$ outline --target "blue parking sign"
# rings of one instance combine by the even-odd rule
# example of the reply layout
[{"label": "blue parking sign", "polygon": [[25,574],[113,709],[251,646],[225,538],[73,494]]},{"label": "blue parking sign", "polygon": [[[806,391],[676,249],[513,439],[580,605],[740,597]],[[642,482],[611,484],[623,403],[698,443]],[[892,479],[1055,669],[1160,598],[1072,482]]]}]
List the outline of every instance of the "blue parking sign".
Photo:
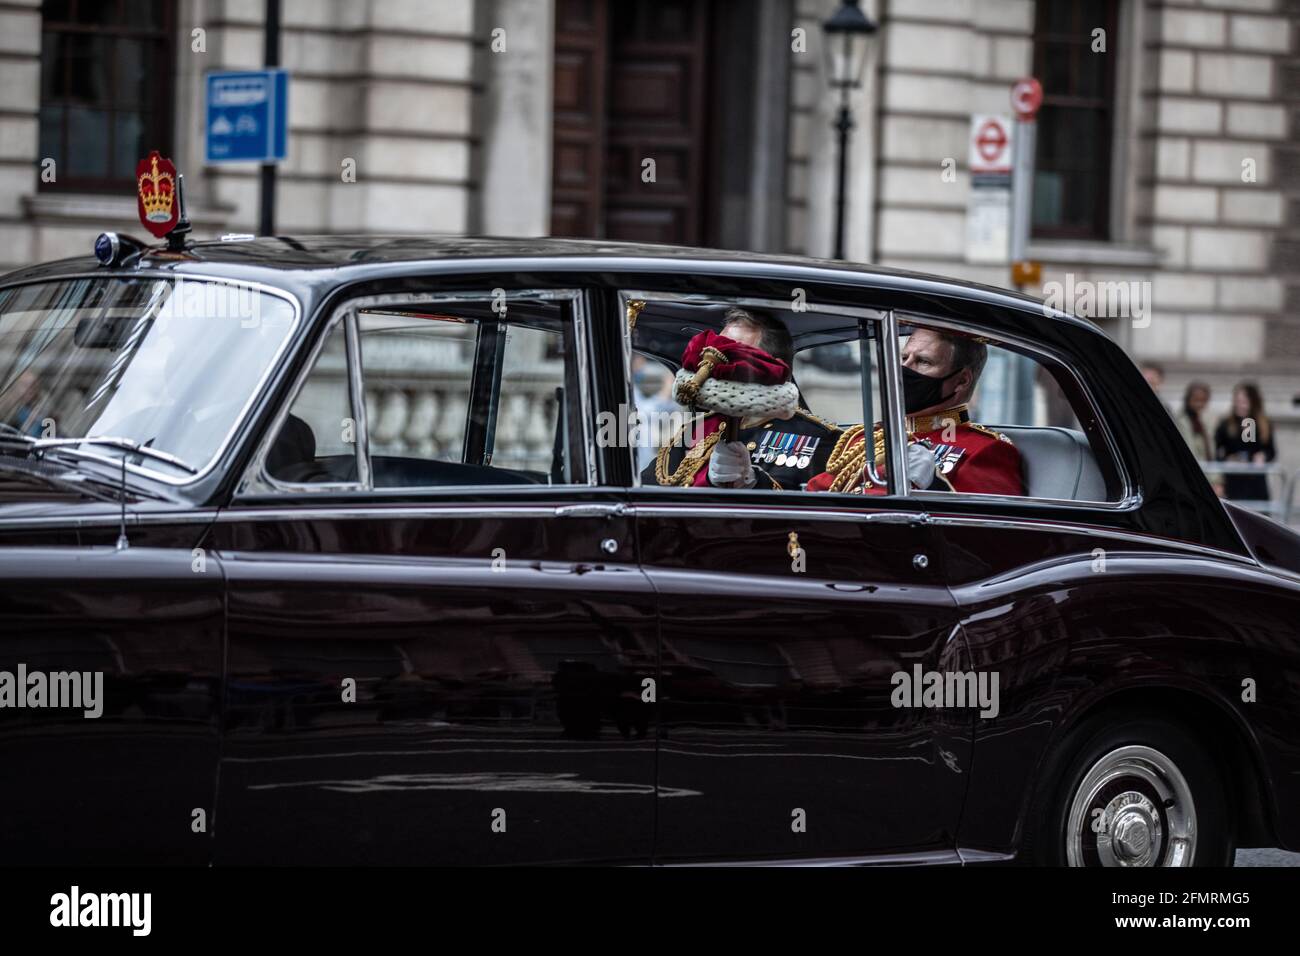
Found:
[{"label": "blue parking sign", "polygon": [[241,162],[271,163],[285,159],[287,154],[287,111],[288,75],[286,70],[271,70],[211,73],[206,76],[206,163]]}]

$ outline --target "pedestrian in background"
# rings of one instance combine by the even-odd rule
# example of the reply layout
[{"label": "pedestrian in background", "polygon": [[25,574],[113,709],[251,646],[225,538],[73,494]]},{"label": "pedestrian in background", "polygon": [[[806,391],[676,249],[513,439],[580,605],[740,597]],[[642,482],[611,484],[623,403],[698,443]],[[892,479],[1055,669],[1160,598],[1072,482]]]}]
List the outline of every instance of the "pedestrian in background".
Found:
[{"label": "pedestrian in background", "polygon": [[1162,396],[1162,391],[1165,381],[1165,370],[1161,364],[1147,360],[1140,365],[1140,370],[1144,378],[1160,400],[1162,404],[1172,416],[1173,412]]},{"label": "pedestrian in background", "polygon": [[1209,432],[1203,421],[1202,416],[1211,398],[1211,390],[1208,384],[1194,380],[1186,386],[1181,409],[1175,417],[1178,428],[1198,461],[1215,461],[1215,455]]},{"label": "pedestrian in background", "polygon": [[1165,373],[1163,367],[1159,364],[1154,362],[1146,361],[1141,364],[1140,369],[1141,373],[1152,389],[1159,394],[1165,382]]},{"label": "pedestrian in background", "polygon": [[[1204,422],[1203,415],[1212,395],[1209,384],[1197,381],[1187,384],[1180,410],[1174,417],[1180,433],[1199,462],[1212,462],[1216,460],[1214,444]],[[1226,493],[1221,475],[1211,472],[1208,476],[1215,493],[1221,497]]]},{"label": "pedestrian in background", "polygon": [[[1234,387],[1232,412],[1218,423],[1215,432],[1215,447],[1218,460],[1263,465],[1274,460],[1276,455],[1271,424],[1264,410],[1262,398],[1256,384],[1243,382]],[[1234,500],[1268,501],[1270,497],[1266,475],[1230,474],[1225,476],[1225,497]]]}]

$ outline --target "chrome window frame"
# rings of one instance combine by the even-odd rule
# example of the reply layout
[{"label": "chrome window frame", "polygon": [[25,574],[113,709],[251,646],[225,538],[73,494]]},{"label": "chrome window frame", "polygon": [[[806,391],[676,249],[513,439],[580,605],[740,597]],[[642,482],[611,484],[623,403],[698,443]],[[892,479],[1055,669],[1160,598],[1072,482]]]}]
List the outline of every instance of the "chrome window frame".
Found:
[{"label": "chrome window frame", "polygon": [[[357,482],[303,483],[281,482],[266,471],[265,462],[271,448],[308,379],[314,371],[326,343],[339,325],[344,322],[346,360],[348,364],[349,402],[356,429],[353,454],[357,456],[359,477],[364,418],[358,419],[352,370],[354,361],[353,336],[348,334],[347,327],[355,325],[351,310],[336,310],[311,346],[305,365],[294,382],[288,398],[277,412],[235,491],[234,500],[246,495],[321,493],[359,490],[362,486]],[[361,401],[363,416],[365,400]]]},{"label": "chrome window frame", "polygon": [[912,492],[907,475],[907,442],[904,405],[902,396],[901,367],[899,362],[890,360],[890,356],[899,357],[900,351],[896,317],[891,309],[885,320],[882,361],[885,383],[885,408],[893,427],[885,426],[888,490],[891,497],[909,497]]},{"label": "chrome window frame", "polygon": [[[74,273],[27,279],[0,284],[0,291],[31,285],[51,285],[71,280],[88,279],[115,281],[142,279],[166,280],[174,285],[178,280],[215,283],[245,287],[279,298],[289,303],[293,310],[292,318],[284,337],[223,439],[203,467],[193,474],[177,477],[143,465],[124,464],[127,472],[175,487],[189,487],[209,476],[229,449],[236,435],[248,419],[251,411],[266,390],[271,378],[279,368],[282,360],[295,339],[301,324],[303,311],[300,300],[287,290],[261,282],[202,273],[177,272],[152,269],[144,269],[133,273],[111,272]],[[122,459],[92,453],[79,455],[105,464],[120,474],[123,467]]]},{"label": "chrome window frame", "polygon": [[[1121,485],[1119,499],[1111,501],[1091,501],[1016,495],[998,495],[940,490],[910,490],[909,495],[917,500],[938,502],[958,500],[980,504],[1003,505],[1009,502],[1026,502],[1087,511],[1126,512],[1140,508],[1142,498],[1132,479],[1128,463],[1119,452],[1118,444],[1091,391],[1063,356],[1052,350],[1018,335],[1000,332],[994,333],[957,321],[933,317],[923,312],[911,310],[895,310],[889,319],[895,330],[895,346],[897,346],[897,329],[899,322],[984,336],[996,348],[999,341],[1009,343],[1029,355],[1044,358],[1071,378],[1087,402],[1104,440]],[[899,383],[898,410],[891,409],[891,414],[902,414],[901,377]]]},{"label": "chrome window frame", "polygon": [[[349,298],[336,306],[299,374],[244,473],[235,494],[235,502],[254,497],[300,494],[361,493],[382,497],[409,494],[484,492],[516,485],[430,485],[374,488],[366,416],[358,314],[367,309],[491,302],[503,298],[496,290],[478,291],[414,293],[393,293]],[[280,482],[265,471],[265,460],[274,441],[312,371],[330,333],[343,321],[347,343],[350,402],[356,427],[357,481],[309,484]],[[596,487],[596,464],[592,446],[592,420],[591,387],[587,370],[590,355],[589,326],[584,294],[581,289],[539,289],[503,290],[505,301],[520,300],[566,302],[571,304],[577,374],[579,382],[579,412],[581,419],[586,481],[536,487],[550,490]]]},{"label": "chrome window frame", "polygon": [[[749,296],[731,296],[702,293],[659,292],[643,289],[620,289],[618,293],[620,330],[623,346],[623,380],[627,390],[626,399],[633,402],[632,387],[631,361],[633,350],[632,335],[625,318],[628,302],[634,300],[656,301],[705,306],[730,306],[762,308],[777,313],[793,311],[791,301]],[[888,335],[889,310],[862,306],[825,305],[809,302],[806,311],[861,320],[865,318],[879,323],[882,342]],[[653,485],[642,485],[633,445],[627,448],[632,475],[631,489],[649,488],[669,492],[692,490]],[[886,407],[889,402],[888,392],[883,383],[878,386]],[[741,490],[751,493],[768,489],[717,489],[722,490]],[[845,497],[839,493],[826,493],[835,500]]]}]

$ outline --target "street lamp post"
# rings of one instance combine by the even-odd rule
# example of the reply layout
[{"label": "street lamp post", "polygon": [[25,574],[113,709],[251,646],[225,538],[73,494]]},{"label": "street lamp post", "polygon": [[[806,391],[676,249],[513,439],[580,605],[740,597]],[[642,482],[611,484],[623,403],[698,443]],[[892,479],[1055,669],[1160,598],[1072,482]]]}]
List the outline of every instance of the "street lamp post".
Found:
[{"label": "street lamp post", "polygon": [[[277,167],[275,163],[264,163],[260,170],[260,235],[271,236],[275,233],[275,203]],[[266,18],[264,40],[264,65],[268,68],[278,67],[280,63],[281,33],[281,0],[265,0]]]},{"label": "street lamp post", "polygon": [[850,104],[850,92],[860,86],[865,63],[868,37],[876,31],[876,24],[867,17],[860,7],[860,0],[845,0],[831,17],[823,23],[826,41],[828,79],[832,88],[840,91],[840,106],[833,127],[838,135],[836,215],[834,258],[844,259],[844,246],[847,156],[849,135],[855,124]]}]

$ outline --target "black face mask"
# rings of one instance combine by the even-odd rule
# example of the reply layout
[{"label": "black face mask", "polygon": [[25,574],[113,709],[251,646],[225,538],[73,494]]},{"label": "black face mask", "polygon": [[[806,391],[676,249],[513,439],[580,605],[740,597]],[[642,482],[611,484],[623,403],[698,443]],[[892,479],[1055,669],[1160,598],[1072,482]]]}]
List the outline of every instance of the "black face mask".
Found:
[{"label": "black face mask", "polygon": [[924,375],[908,367],[902,366],[905,414],[910,415],[920,410],[937,406],[956,395],[956,389],[947,395],[943,394],[943,383],[963,370],[958,368],[945,377],[933,377]]}]

